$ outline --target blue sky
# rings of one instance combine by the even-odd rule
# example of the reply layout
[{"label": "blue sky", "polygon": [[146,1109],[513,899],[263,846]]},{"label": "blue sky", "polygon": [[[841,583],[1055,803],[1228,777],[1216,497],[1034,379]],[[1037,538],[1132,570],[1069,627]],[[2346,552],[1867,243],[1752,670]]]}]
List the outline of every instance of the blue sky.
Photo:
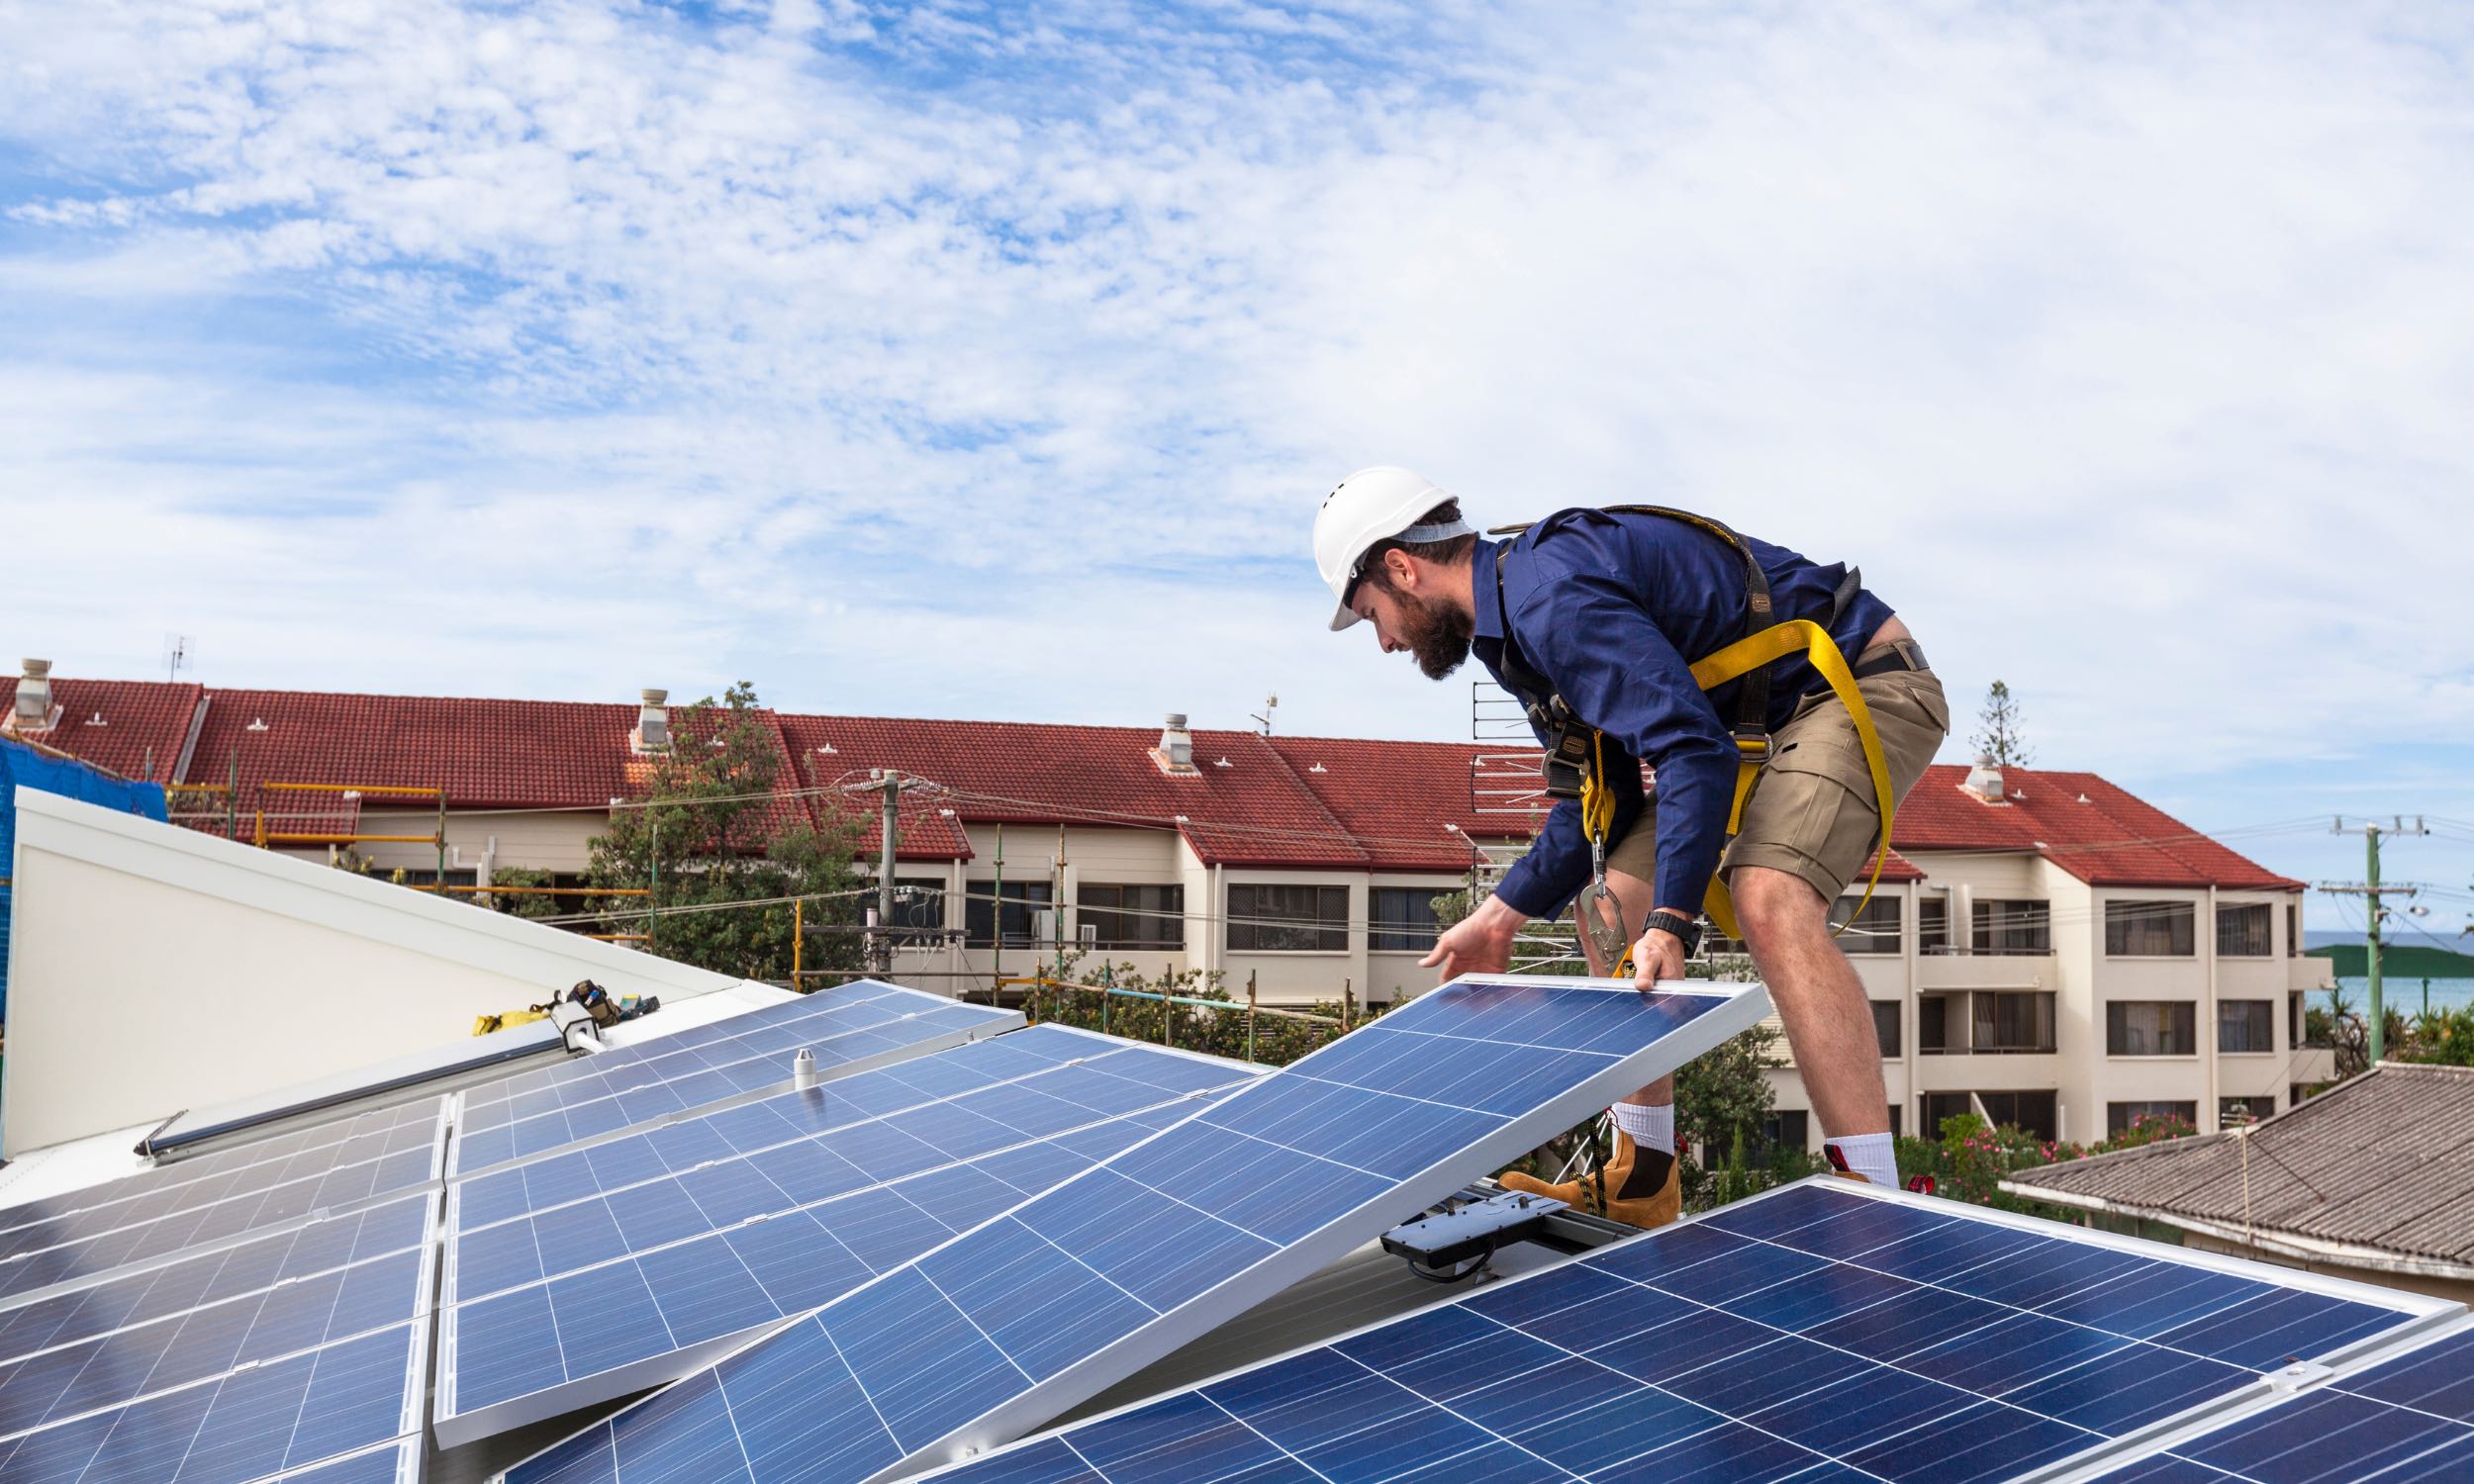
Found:
[{"label": "blue sky", "polygon": [[[2022,695],[2040,763],[2097,770],[2300,877],[2356,875],[2360,842],[2324,834],[2332,813],[2474,818],[2474,661],[2466,574],[2474,539],[2474,21],[2462,6],[1034,4],[234,4],[0,6],[0,499],[16,559],[0,596],[0,634],[79,675],[152,674],[166,631],[191,633],[210,684],[625,699],[645,684],[695,696],[743,676],[779,704],[849,711],[1144,723],[1173,708],[1234,726],[1276,690],[1285,731],[1466,736],[1468,697],[1322,626],[1305,532],[1320,492],[1360,463],[1409,462],[1501,521],[1575,504],[1655,497],[1863,570],[1919,631],[1963,712],[1997,675]],[[2452,889],[2421,923],[2452,937],[2474,905],[2474,825],[2395,848],[2389,872]]]}]

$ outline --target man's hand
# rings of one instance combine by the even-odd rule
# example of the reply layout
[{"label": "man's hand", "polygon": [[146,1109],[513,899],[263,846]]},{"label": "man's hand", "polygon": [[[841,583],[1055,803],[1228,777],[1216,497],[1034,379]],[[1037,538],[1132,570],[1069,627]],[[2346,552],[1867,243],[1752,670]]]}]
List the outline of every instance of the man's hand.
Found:
[{"label": "man's hand", "polygon": [[1515,936],[1528,917],[1506,905],[1499,896],[1489,896],[1463,920],[1439,936],[1436,947],[1419,961],[1421,967],[1439,967],[1438,982],[1446,982],[1464,974],[1501,974],[1508,968]]},{"label": "man's hand", "polygon": [[1635,978],[1636,989],[1647,992],[1660,981],[1685,978],[1685,957],[1681,939],[1664,928],[1653,926],[1634,944],[1633,951],[1637,971]]}]

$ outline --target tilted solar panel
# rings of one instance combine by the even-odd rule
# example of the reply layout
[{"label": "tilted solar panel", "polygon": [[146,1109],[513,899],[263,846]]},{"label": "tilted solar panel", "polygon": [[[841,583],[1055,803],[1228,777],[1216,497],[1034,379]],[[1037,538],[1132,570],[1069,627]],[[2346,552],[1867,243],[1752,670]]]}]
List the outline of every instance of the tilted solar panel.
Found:
[{"label": "tilted solar panel", "polygon": [[152,1267],[139,1269],[0,1312],[0,1361],[256,1291],[423,1244],[429,1229],[434,1198],[427,1192]]},{"label": "tilted solar panel", "polygon": [[[550,1210],[467,1234],[458,1246],[455,1277],[460,1301],[441,1316],[435,1434],[448,1446],[686,1374],[762,1327],[808,1312],[1136,1142],[1258,1073],[1234,1064],[1050,1028],[1021,1035],[1066,1041],[1089,1054],[1085,1059],[864,1122],[828,1124],[809,1139]],[[763,1104],[789,1120],[824,1100],[821,1091],[788,1094]],[[981,1046],[943,1054],[958,1062],[996,1049]]]},{"label": "tilted solar panel", "polygon": [[1627,982],[1508,978],[1459,980],[1388,1014],[1081,1175],[509,1471],[523,1483],[731,1476],[770,1481],[896,1478],[1017,1435],[1376,1235],[1383,1227],[1746,1028],[1768,1007],[1759,985],[1722,985],[1637,994]]},{"label": "tilted solar panel", "polygon": [[801,1049],[810,1052],[819,1080],[833,1079],[1016,1029],[1025,1024],[1021,1013],[876,985],[868,998],[818,1006],[809,1015],[747,1029],[734,1038],[669,1052],[648,1060],[597,1068],[600,1058],[560,1066],[558,1081],[509,1096],[465,1097],[449,1172],[470,1174],[665,1119],[791,1085],[793,1059]]},{"label": "tilted solar panel", "polygon": [[950,1484],[1129,1484],[1133,1479],[1534,1480],[2008,1480],[2057,1467],[2110,1439],[2144,1434],[2193,1409],[2270,1391],[2264,1376],[2299,1355],[2338,1353],[2436,1323],[2449,1305],[2120,1240],[1821,1177],[1356,1334],[971,1461],[936,1476]]},{"label": "tilted solar panel", "polygon": [[269,1184],[252,1173],[275,1163],[245,1166],[211,1179],[60,1217],[18,1231],[31,1244],[0,1261],[0,1310],[35,1301],[65,1287],[81,1287],[125,1267],[161,1265],[207,1249],[232,1246],[255,1236],[379,1204],[441,1178],[445,1133],[442,1100],[430,1099],[391,1131],[385,1146],[394,1152],[353,1163],[330,1165],[291,1180]]},{"label": "tilted solar panel", "polygon": [[0,1441],[0,1476],[13,1484],[96,1484],[143,1481],[146,1484],[251,1484],[333,1461],[417,1431],[426,1352],[422,1325],[415,1323],[307,1350]]},{"label": "tilted solar panel", "polygon": [[2399,1355],[2316,1384],[2202,1434],[2176,1441],[2164,1452],[2100,1475],[2107,1484],[2344,1484],[2373,1478],[2384,1484],[2437,1484],[2474,1479],[2474,1329],[2462,1328]]},{"label": "tilted solar panel", "polygon": [[1043,1026],[871,1070],[822,1085],[796,1101],[769,1098],[676,1121],[578,1149],[550,1154],[449,1183],[449,1231],[460,1234],[594,1196],[611,1196],[636,1185],[811,1138],[824,1129],[856,1123],[1042,1072],[1125,1044],[1061,1027]]}]

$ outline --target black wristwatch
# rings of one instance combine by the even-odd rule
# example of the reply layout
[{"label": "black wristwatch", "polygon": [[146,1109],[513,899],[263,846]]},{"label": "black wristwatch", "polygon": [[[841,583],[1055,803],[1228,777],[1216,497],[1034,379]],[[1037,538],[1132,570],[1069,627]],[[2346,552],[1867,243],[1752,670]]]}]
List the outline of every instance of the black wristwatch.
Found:
[{"label": "black wristwatch", "polygon": [[1702,926],[1698,920],[1676,911],[1663,908],[1654,910],[1647,919],[1644,931],[1655,929],[1665,931],[1673,935],[1680,941],[1684,956],[1689,959],[1699,951],[1702,935]]}]

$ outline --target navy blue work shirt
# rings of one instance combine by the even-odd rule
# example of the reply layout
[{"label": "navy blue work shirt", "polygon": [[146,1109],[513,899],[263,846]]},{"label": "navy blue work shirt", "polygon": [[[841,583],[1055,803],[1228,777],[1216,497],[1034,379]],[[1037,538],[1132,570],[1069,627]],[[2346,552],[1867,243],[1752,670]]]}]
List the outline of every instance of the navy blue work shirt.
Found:
[{"label": "navy blue work shirt", "polygon": [[[1515,696],[1503,659],[1507,636],[1528,666],[1548,680],[1581,720],[1605,733],[1607,773],[1646,762],[1655,773],[1656,904],[1697,913],[1723,849],[1739,755],[1729,727],[1741,680],[1703,694],[1690,676],[1690,664],[1744,636],[1748,584],[1742,558],[1720,538],[1673,518],[1580,509],[1561,511],[1504,543],[1480,539],[1474,550],[1475,655]],[[1774,621],[1807,618],[1828,627],[1851,662],[1893,610],[1872,594],[1860,590],[1832,624],[1830,607],[1848,569],[1817,564],[1792,551],[1747,536],[1745,541],[1771,584]],[[1590,856],[1576,801],[1557,802],[1532,849],[1508,871],[1495,893],[1526,916],[1549,919],[1561,913],[1590,878]],[[1827,684],[1801,655],[1772,666],[1769,725],[1782,727],[1801,697]],[[1621,792],[1610,843],[1621,838],[1642,805]],[[1497,600],[1497,550],[1502,551],[1500,605]]]}]

